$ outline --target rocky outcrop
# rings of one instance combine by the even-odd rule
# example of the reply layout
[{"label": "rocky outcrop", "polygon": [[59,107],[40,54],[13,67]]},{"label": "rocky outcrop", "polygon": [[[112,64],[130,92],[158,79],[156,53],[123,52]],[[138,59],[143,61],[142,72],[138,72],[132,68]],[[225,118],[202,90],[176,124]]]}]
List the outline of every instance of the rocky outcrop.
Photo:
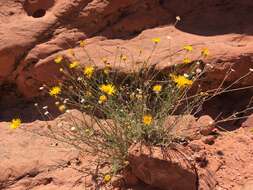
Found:
[{"label": "rocky outcrop", "polygon": [[[80,168],[83,162],[79,161],[79,153],[75,150],[66,145],[44,137],[40,137],[33,133],[26,132],[21,129],[14,131],[10,130],[7,123],[0,123],[1,138],[0,143],[1,144],[0,157],[1,161],[0,166],[0,189],[15,189],[20,190],[37,188],[38,189],[67,189],[75,185],[75,184],[80,178],[84,180],[86,177],[82,178],[83,174],[73,168]],[[24,127],[40,130],[44,126],[46,126],[44,122],[38,122],[28,125],[24,125]],[[77,182],[76,189],[85,188],[83,183],[80,187]]]},{"label": "rocky outcrop", "polygon": [[[138,189],[156,189],[153,187],[165,187],[170,182],[170,187],[174,185],[181,188],[186,182],[191,187],[197,187],[201,190],[215,189],[220,190],[229,189],[234,190],[251,187],[251,180],[253,177],[253,149],[249,145],[253,143],[252,125],[248,123],[243,127],[229,133],[223,132],[219,132],[214,144],[210,145],[205,143],[200,139],[191,141],[187,146],[172,146],[172,148],[163,150],[159,148],[150,149],[144,146],[141,148],[137,145],[133,146],[129,151],[130,156],[129,159],[132,173],[128,174],[123,178],[124,184],[135,185],[142,181],[151,186]],[[28,124],[23,124],[21,128],[14,131],[9,129],[9,123],[4,122],[0,123],[0,157],[1,161],[0,166],[0,189],[6,189],[24,190],[28,188],[42,190],[48,189],[53,190],[61,189],[65,190],[72,188],[77,190],[86,189],[94,189],[95,182],[92,179],[92,175],[88,175],[86,167],[90,167],[94,157],[90,156],[80,156],[79,152],[67,145],[36,134],[47,129],[48,124],[54,127],[66,116],[63,116],[53,121],[47,122],[36,121]],[[26,130],[33,131],[31,134]],[[163,182],[159,181],[163,178]]]},{"label": "rocky outcrop", "polygon": [[[153,63],[157,63],[164,68],[172,64],[180,62],[183,55],[177,55],[171,64],[168,58],[169,53],[176,51],[186,44],[195,44],[195,51],[191,54],[192,59],[198,58],[200,47],[208,47],[211,53],[208,62],[216,66],[209,70],[205,81],[207,86],[210,80],[219,82],[224,77],[224,73],[231,67],[237,71],[226,80],[231,81],[246,73],[252,65],[252,36],[253,29],[248,20],[253,18],[251,10],[253,6],[250,0],[243,1],[236,0],[232,1],[210,0],[204,2],[200,0],[196,1],[178,1],[148,0],[142,1],[134,0],[114,1],[86,0],[21,0],[15,1],[8,0],[0,2],[0,70],[0,84],[7,83],[15,83],[20,92],[27,97],[33,97],[39,94],[37,90],[40,85],[46,82],[52,82],[59,77],[58,68],[52,61],[57,54],[66,54],[67,48],[72,48],[83,64],[87,63],[85,54],[78,46],[78,41],[82,39],[88,39],[86,49],[97,64],[101,66],[101,58],[106,57],[113,59],[117,47],[124,47],[124,53],[131,57],[136,58],[139,54],[139,48],[143,50],[143,57],[148,56],[152,48],[151,38],[160,37],[162,41],[153,57]],[[132,68],[132,59],[124,65],[119,65],[123,69],[128,70]],[[240,85],[251,85],[252,78],[240,81]],[[182,19],[176,27],[172,26],[178,14]],[[166,37],[171,36],[171,41]]]},{"label": "rocky outcrop", "polygon": [[[138,144],[131,147],[129,151],[129,160],[133,175],[137,177],[140,180],[154,187],[158,187],[162,189],[170,189],[176,187],[175,189],[184,189],[186,184],[188,189],[192,188],[202,190],[223,190],[227,189],[240,190],[249,189],[252,185],[252,152],[252,148],[246,145],[252,142],[252,125],[248,128],[242,128],[229,134],[225,133],[220,133],[218,138],[215,140],[215,144],[209,145],[199,140],[191,141],[189,145],[183,147],[178,145],[172,147],[168,149],[163,149],[156,147],[148,147]],[[239,152],[237,147],[241,147]]]},{"label": "rocky outcrop", "polygon": [[161,150],[160,148],[152,147],[148,147],[138,144],[131,147],[129,151],[129,160],[132,171],[134,175],[147,184],[151,186],[159,188],[163,190],[174,190],[172,189],[182,190],[186,189],[193,190],[197,190],[197,174],[195,169],[193,165],[189,162],[185,156],[187,153],[180,152],[179,148],[175,149]]},{"label": "rocky outcrop", "polygon": [[[210,55],[204,62],[211,64],[202,80],[202,87],[207,89],[219,85],[228,71],[231,71],[224,84],[229,85],[248,72],[253,66],[253,27],[250,21],[253,19],[253,0],[172,0],[168,1],[164,0],[61,0],[5,0],[0,2],[0,105],[1,109],[0,119],[5,118],[11,119],[14,114],[23,116],[32,115],[36,119],[33,108],[22,100],[15,102],[16,95],[13,91],[17,91],[27,98],[32,98],[41,95],[38,89],[43,83],[52,83],[61,76],[58,65],[53,62],[54,58],[60,54],[71,60],[76,59],[67,51],[70,47],[82,64],[88,64],[87,51],[98,67],[103,67],[102,58],[107,58],[109,62],[114,63],[115,52],[119,51],[128,57],[125,62],[116,61],[113,67],[124,72],[129,72],[138,67],[138,61],[148,57],[153,47],[152,38],[157,37],[162,38],[151,59],[151,63],[157,64],[158,68],[166,70],[170,66],[181,62],[185,55],[177,51],[187,44],[192,44],[195,50],[188,55],[192,60],[198,59],[202,46],[210,49]],[[91,177],[72,169],[72,166],[79,168],[79,159],[78,152],[63,144],[58,144],[48,139],[28,134],[20,130],[13,132],[9,130],[7,123],[0,123],[0,189],[7,189],[20,190],[29,188],[40,189],[92,189]],[[253,179],[252,146],[252,117],[242,124],[243,128],[232,132],[228,135],[224,133],[219,134],[217,139],[209,136],[213,129],[213,125],[202,125],[209,122],[211,118],[203,118],[197,121],[192,117],[190,126],[192,130],[186,134],[192,142],[188,146],[195,154],[190,158],[196,161],[196,172],[191,168],[183,168],[174,160],[178,173],[185,170],[191,185],[195,188],[196,176],[198,176],[198,187],[205,190],[214,186],[220,190],[226,189],[251,188],[250,178]],[[203,106],[209,109],[214,105],[215,114],[213,118],[217,117],[217,111],[232,110],[243,102],[251,98],[253,93],[251,89],[232,97],[226,96],[219,98],[219,104],[211,102]],[[141,163],[142,168],[135,168],[139,178],[148,184],[156,186],[168,185],[166,180],[163,184],[157,183],[157,175],[150,174],[149,178],[139,171],[146,167]],[[236,87],[244,87],[248,85],[253,85],[253,77],[252,73],[238,81]],[[164,168],[159,165],[165,159],[159,156],[155,161],[163,172]],[[85,51],[79,46],[79,40],[86,40]],[[180,16],[181,20],[175,28],[174,24],[176,16]],[[185,129],[180,128],[175,132],[185,135]],[[33,122],[30,127],[45,125],[38,122]],[[208,174],[215,176],[215,180],[209,179]],[[84,158],[83,163],[89,164],[88,158]],[[152,167],[155,172],[159,173],[156,167]],[[146,155],[144,155],[146,163],[149,163]]]},{"label": "rocky outcrop", "polygon": [[215,123],[213,119],[210,116],[206,115],[201,116],[198,120],[193,116],[191,115],[185,115],[181,116],[168,116],[168,117],[165,121],[164,126],[172,136],[178,139],[185,140],[198,140],[203,136],[207,136],[211,134],[214,131],[215,127]]}]

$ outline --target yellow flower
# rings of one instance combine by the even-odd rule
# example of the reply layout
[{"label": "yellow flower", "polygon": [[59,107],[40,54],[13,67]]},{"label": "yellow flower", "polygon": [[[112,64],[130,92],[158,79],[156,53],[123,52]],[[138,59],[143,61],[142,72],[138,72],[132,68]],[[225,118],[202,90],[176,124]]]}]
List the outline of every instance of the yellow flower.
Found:
[{"label": "yellow flower", "polygon": [[189,51],[189,52],[193,50],[193,47],[191,45],[187,45],[183,47],[184,50]]},{"label": "yellow flower", "polygon": [[153,91],[156,93],[158,93],[162,90],[162,86],[160,85],[154,85],[153,87]]},{"label": "yellow flower", "polygon": [[91,78],[94,72],[94,67],[92,66],[88,66],[86,67],[85,67],[83,71],[84,75],[88,78]]},{"label": "yellow flower", "polygon": [[108,84],[106,85],[104,84],[100,86],[99,89],[103,92],[109,95],[114,95],[116,93],[116,89],[114,85],[112,84]]},{"label": "yellow flower", "polygon": [[51,88],[49,92],[50,96],[55,96],[55,97],[61,93],[61,88],[59,86],[55,86]]},{"label": "yellow flower", "polygon": [[111,177],[108,173],[106,176],[105,174],[103,181],[106,183],[110,182],[111,178]]},{"label": "yellow flower", "polygon": [[62,62],[63,58],[63,56],[62,55],[58,55],[54,60],[54,62],[58,64]]},{"label": "yellow flower", "polygon": [[58,107],[59,111],[64,112],[66,110],[66,106],[65,105],[61,105]]},{"label": "yellow flower", "polygon": [[85,47],[86,42],[84,41],[86,40],[83,40],[79,41],[80,48],[81,47]]},{"label": "yellow flower", "polygon": [[80,63],[77,61],[73,61],[69,66],[70,69],[78,67]]},{"label": "yellow flower", "polygon": [[74,53],[73,48],[72,50],[71,48],[67,50],[69,55],[74,56]]},{"label": "yellow flower", "polygon": [[205,57],[207,57],[209,55],[209,51],[208,48],[203,48],[201,52],[201,55]]},{"label": "yellow flower", "polygon": [[152,41],[156,44],[160,42],[162,40],[159,38],[153,38]]},{"label": "yellow flower", "polygon": [[187,64],[191,63],[191,59],[189,58],[184,58],[183,61],[184,64]]},{"label": "yellow flower", "polygon": [[104,95],[101,95],[99,98],[99,102],[98,100],[99,104],[100,104],[104,103],[107,99],[108,98]]},{"label": "yellow flower", "polygon": [[182,88],[187,86],[191,86],[193,83],[193,81],[186,78],[185,76],[181,75],[177,76],[173,74],[169,75],[171,76],[172,80],[176,83],[178,88]]},{"label": "yellow flower", "polygon": [[143,123],[146,125],[151,125],[153,119],[151,115],[144,115],[143,118]]},{"label": "yellow flower", "polygon": [[14,119],[12,119],[10,127],[12,129],[17,129],[21,124],[21,120],[18,118]]}]

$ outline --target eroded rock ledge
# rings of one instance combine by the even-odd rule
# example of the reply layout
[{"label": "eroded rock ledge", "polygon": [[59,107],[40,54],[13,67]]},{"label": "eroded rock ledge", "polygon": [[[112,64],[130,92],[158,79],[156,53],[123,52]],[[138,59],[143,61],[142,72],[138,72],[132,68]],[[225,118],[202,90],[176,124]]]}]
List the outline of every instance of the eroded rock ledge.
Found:
[{"label": "eroded rock ledge", "polygon": [[[117,1],[97,0],[20,0],[15,1],[7,0],[0,3],[0,19],[1,23],[0,32],[0,84],[7,83],[14,83],[22,94],[27,97],[34,97],[39,95],[37,88],[43,83],[50,82],[59,75],[58,68],[53,62],[53,58],[60,53],[66,53],[67,48],[73,48],[83,64],[87,63],[84,53],[78,47],[78,40],[87,39],[87,50],[98,65],[101,63],[101,58],[106,57],[111,58],[119,45],[131,50],[131,54],[135,55],[139,53],[139,49],[143,48],[143,56],[148,55],[152,46],[150,39],[154,37],[160,37],[162,41],[159,46],[159,51],[153,56],[153,63],[158,62],[163,67],[180,62],[182,57],[177,56],[173,59],[173,63],[169,63],[168,57],[170,44],[171,44],[170,52],[175,51],[186,44],[196,44],[196,50],[192,56],[193,60],[198,55],[200,47],[208,47],[212,53],[208,61],[215,66],[208,75],[208,81],[218,81],[222,79],[226,70],[231,67],[237,71],[230,80],[234,80],[239,76],[246,73],[250,67],[253,67],[252,54],[253,45],[252,38],[253,28],[249,21],[253,19],[253,3],[249,0],[242,1],[236,0],[232,1],[212,0],[182,1],[144,0],[146,1],[130,0]],[[175,29],[172,25],[177,15],[181,16],[182,20]],[[130,60],[126,65],[120,66],[122,70],[129,70],[132,66]],[[242,81],[241,85],[252,85],[252,78]],[[171,43],[166,37],[171,36]]]}]

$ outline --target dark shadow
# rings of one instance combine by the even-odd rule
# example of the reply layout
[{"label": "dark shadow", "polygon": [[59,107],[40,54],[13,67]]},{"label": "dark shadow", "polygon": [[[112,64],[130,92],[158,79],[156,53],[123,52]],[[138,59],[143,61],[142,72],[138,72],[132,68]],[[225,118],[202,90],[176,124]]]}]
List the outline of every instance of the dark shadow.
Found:
[{"label": "dark shadow", "polygon": [[44,16],[46,14],[46,10],[44,9],[39,9],[35,11],[32,16],[35,18],[39,18]]},{"label": "dark shadow", "polygon": [[[131,3],[127,6],[115,6],[115,1],[109,1],[109,5],[101,9],[91,9],[92,14],[87,15],[82,13],[84,8],[88,5],[90,1],[81,1],[74,5],[67,11],[62,14],[59,18],[60,25],[72,30],[73,28],[84,34],[89,38],[96,36],[103,36],[109,39],[130,39],[136,37],[143,31],[147,29],[172,25],[175,23],[176,16],[181,16],[181,21],[175,26],[180,30],[189,33],[205,36],[210,36],[235,33],[238,34],[253,35],[253,27],[252,23],[253,17],[253,1],[249,0],[169,0],[171,1],[165,0],[147,0],[145,1],[139,1]],[[29,16],[34,16],[37,18],[43,16],[47,10],[54,6],[55,2],[54,0],[36,0],[33,4],[31,0],[24,3],[24,8]]]},{"label": "dark shadow", "polygon": [[[169,0],[171,1],[160,0],[155,3],[151,3],[155,1],[145,1],[143,6],[135,5],[137,10],[131,9],[131,7],[121,9],[112,17],[108,15],[102,19],[91,19],[88,24],[84,22],[80,23],[72,17],[72,24],[82,32],[91,37],[99,35],[104,36],[109,39],[130,39],[137,36],[139,34],[144,30],[156,27],[161,27],[175,24],[176,16],[181,16],[181,21],[176,26],[176,28],[182,31],[203,36],[210,36],[228,34],[234,33],[238,34],[253,35],[253,1],[249,0],[193,0]],[[94,26],[93,30],[87,32],[87,28],[93,28],[90,26]]]},{"label": "dark shadow", "polygon": [[[213,118],[216,118],[217,121],[220,120],[224,119],[230,116],[235,113],[238,113],[234,119],[234,120],[227,121],[223,123],[220,123],[219,126],[224,129],[230,131],[234,130],[240,127],[243,122],[247,119],[247,116],[250,116],[253,112],[253,108],[252,110],[253,103],[252,99],[253,95],[253,90],[251,89],[245,89],[247,90],[242,90],[231,92],[226,93],[219,95],[204,103],[203,107],[203,111],[201,115],[205,114],[209,115]],[[251,107],[251,110],[249,111],[244,112],[240,113],[242,111]],[[241,120],[240,117],[244,117]],[[238,118],[240,119],[236,119],[236,117]]]},{"label": "dark shadow", "polygon": [[141,184],[137,186],[131,187],[132,190],[160,190],[162,189],[155,188],[147,185],[143,183],[144,184]]},{"label": "dark shadow", "polygon": [[54,6],[55,2],[55,0],[26,0],[23,5],[24,10],[25,10],[28,16],[31,16],[35,18],[39,18],[44,16],[46,14],[47,10]]},{"label": "dark shadow", "polygon": [[249,0],[193,0],[172,0],[170,1],[163,1],[164,8],[175,15],[179,15],[181,17],[181,21],[177,24],[177,28],[185,32],[199,35],[208,36],[219,35],[233,33],[249,35],[253,35],[253,1]]},{"label": "dark shadow", "polygon": [[[49,97],[44,96],[30,100],[25,99],[22,95],[18,93],[15,85],[9,84],[8,85],[4,85],[0,86],[0,122],[4,121],[9,122],[14,118],[20,118],[24,123],[28,122],[32,122],[36,120],[50,120],[58,116],[60,113],[55,105],[55,100]],[[50,114],[46,116],[44,114],[47,110]],[[46,110],[42,108],[45,106],[49,106]],[[35,103],[39,104],[36,108]]]},{"label": "dark shadow", "polygon": [[125,3],[129,6],[121,5],[123,6],[118,6],[116,1],[109,1],[107,6],[102,11],[99,9],[91,9],[92,13],[87,16],[81,14],[83,9],[88,5],[89,1],[81,1],[78,6],[73,7],[73,9],[60,17],[59,22],[66,28],[71,29],[75,28],[80,32],[85,34],[87,38],[91,38],[95,36],[103,36],[109,39],[123,39],[125,40],[133,38],[140,34],[143,30],[153,28],[159,26],[165,26],[174,22],[175,18],[172,14],[162,7],[159,1],[148,0],[146,1],[138,1],[130,3]]}]

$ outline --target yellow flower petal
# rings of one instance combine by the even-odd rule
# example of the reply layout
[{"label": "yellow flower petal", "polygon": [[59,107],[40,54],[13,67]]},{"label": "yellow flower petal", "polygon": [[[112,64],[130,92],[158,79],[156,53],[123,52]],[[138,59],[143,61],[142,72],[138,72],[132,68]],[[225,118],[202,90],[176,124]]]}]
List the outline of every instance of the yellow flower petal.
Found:
[{"label": "yellow flower petal", "polygon": [[61,93],[61,88],[59,86],[55,86],[51,88],[49,92],[50,97],[51,96],[55,96],[55,97]]},{"label": "yellow flower petal", "polygon": [[71,49],[68,49],[67,51],[70,56],[74,56],[74,52],[73,49],[69,48]]},{"label": "yellow flower petal", "polygon": [[209,54],[209,49],[207,48],[203,48],[201,52],[201,55],[205,57],[207,57]]},{"label": "yellow flower petal", "polygon": [[99,98],[99,104],[100,104],[104,103],[107,99],[107,98],[105,95],[101,95]]},{"label": "yellow flower petal", "polygon": [[153,38],[152,41],[156,44],[160,42],[162,40],[159,38]]},{"label": "yellow flower petal", "polygon": [[91,78],[94,72],[95,68],[92,66],[88,66],[86,67],[85,67],[83,71],[84,75],[88,78]]},{"label": "yellow flower petal", "polygon": [[58,64],[62,62],[63,58],[63,56],[62,55],[58,55],[54,60],[56,64],[57,63]]},{"label": "yellow flower petal", "polygon": [[191,86],[193,83],[193,81],[186,78],[185,76],[181,75],[177,76],[173,74],[169,75],[171,76],[172,80],[176,83],[178,88],[182,88],[187,86]]},{"label": "yellow flower petal", "polygon": [[85,47],[86,43],[85,40],[83,40],[79,41],[80,48],[81,47]]},{"label": "yellow flower petal", "polygon": [[77,67],[81,64],[77,61],[73,61],[69,66],[70,69],[72,69]]},{"label": "yellow flower petal", "polygon": [[114,85],[112,84],[105,84],[107,85],[104,84],[100,86],[99,89],[103,92],[109,95],[114,95],[116,93],[116,89]]},{"label": "yellow flower petal", "polygon": [[183,61],[184,64],[188,64],[192,62],[190,58],[184,58]]},{"label": "yellow flower petal", "polygon": [[14,119],[12,119],[10,127],[12,129],[17,129],[21,124],[21,120],[18,118]]},{"label": "yellow flower petal", "polygon": [[162,90],[162,86],[160,85],[154,85],[153,87],[153,91],[156,93],[158,93]]},{"label": "yellow flower petal", "polygon": [[143,118],[143,123],[146,125],[151,125],[153,119],[151,115],[144,115]]},{"label": "yellow flower petal", "polygon": [[102,180],[106,183],[110,182],[111,178],[112,177],[108,174],[104,176],[104,180]]},{"label": "yellow flower petal", "polygon": [[184,50],[189,51],[189,52],[193,50],[193,47],[191,45],[187,45],[183,47]]}]

